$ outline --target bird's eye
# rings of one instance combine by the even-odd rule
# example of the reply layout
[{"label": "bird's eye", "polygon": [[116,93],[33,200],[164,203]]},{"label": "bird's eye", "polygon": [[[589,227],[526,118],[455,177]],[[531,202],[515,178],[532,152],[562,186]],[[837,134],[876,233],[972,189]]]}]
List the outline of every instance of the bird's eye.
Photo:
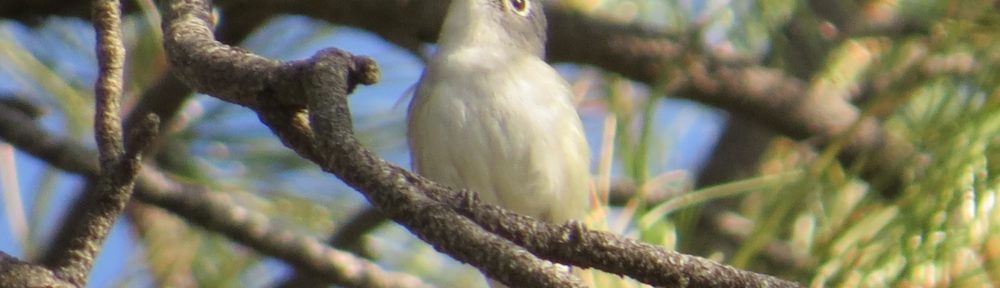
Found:
[{"label": "bird's eye", "polygon": [[510,9],[521,16],[525,16],[529,14],[530,6],[530,0],[506,0],[505,2]]}]

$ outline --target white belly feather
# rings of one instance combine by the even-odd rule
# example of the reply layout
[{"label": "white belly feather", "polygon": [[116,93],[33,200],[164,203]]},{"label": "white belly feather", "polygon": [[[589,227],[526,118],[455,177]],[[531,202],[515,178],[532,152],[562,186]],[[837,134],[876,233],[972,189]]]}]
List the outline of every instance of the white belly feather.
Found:
[{"label": "white belly feather", "polygon": [[[580,219],[588,205],[589,153],[579,119],[571,101],[572,93],[565,81],[548,65],[535,57],[523,57],[492,67],[469,61],[463,62],[460,55],[435,58],[439,64],[431,63],[422,83],[436,83],[419,87],[409,111],[409,139],[414,167],[418,173],[449,186],[467,188],[480,193],[483,200],[500,205],[519,213],[558,223],[571,219]],[[441,81],[426,81],[430,76],[445,79],[472,79],[464,83],[449,83]],[[523,75],[510,75],[519,71],[531,71]],[[460,72],[464,77],[449,77]]]}]

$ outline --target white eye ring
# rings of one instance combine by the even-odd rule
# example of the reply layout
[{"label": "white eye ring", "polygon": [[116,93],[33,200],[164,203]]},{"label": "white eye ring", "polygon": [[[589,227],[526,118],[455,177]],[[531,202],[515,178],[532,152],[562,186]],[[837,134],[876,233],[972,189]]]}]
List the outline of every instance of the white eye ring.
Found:
[{"label": "white eye ring", "polygon": [[512,11],[519,15],[523,16],[527,16],[529,14],[531,7],[531,0],[501,0],[507,8]]}]

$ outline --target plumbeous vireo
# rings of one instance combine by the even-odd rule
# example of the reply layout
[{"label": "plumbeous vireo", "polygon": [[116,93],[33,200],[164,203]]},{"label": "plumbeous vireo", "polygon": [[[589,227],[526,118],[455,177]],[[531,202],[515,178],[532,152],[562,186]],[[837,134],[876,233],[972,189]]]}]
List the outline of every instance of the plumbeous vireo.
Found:
[{"label": "plumbeous vireo", "polygon": [[581,220],[589,206],[589,151],[580,119],[572,102],[573,94],[567,82],[543,60],[546,37],[546,20],[539,0],[452,0],[439,38],[437,52],[428,62],[409,108],[408,119],[408,136],[414,169],[420,174],[444,185],[476,191],[484,201],[497,204],[515,212],[559,224],[570,219]]}]

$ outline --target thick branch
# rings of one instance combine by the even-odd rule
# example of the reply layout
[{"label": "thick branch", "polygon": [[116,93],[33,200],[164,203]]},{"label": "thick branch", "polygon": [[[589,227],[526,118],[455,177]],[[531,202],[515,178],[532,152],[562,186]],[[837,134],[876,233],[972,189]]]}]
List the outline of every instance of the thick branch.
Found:
[{"label": "thick branch", "polygon": [[[620,24],[580,14],[558,5],[546,10],[549,26],[548,54],[551,60],[593,65],[651,85],[672,83],[677,96],[719,107],[761,123],[777,132],[798,140],[819,138],[814,144],[821,146],[832,144],[830,136],[844,132],[844,124],[862,120],[856,112],[834,117],[811,117],[807,112],[823,110],[822,104],[831,104],[857,111],[845,98],[833,99],[839,103],[822,103],[801,100],[808,97],[806,83],[801,79],[750,63],[728,63],[703,52],[695,44],[678,40],[684,38],[635,25]],[[368,30],[411,50],[422,42],[433,42],[437,36],[448,0],[401,1],[395,0],[353,0],[299,1],[263,0],[258,1],[222,0],[218,4],[229,9],[247,6],[277,14],[299,14]],[[880,129],[863,128],[868,130],[851,134],[841,159],[855,161],[862,152],[879,156],[878,161],[870,161],[866,171],[891,170],[911,156],[910,146]],[[253,81],[241,82],[239,87],[257,88],[282,85],[289,82],[269,76],[289,75],[294,73],[261,74],[278,63],[246,54],[232,48],[226,48],[213,55],[243,55],[241,62],[227,65],[250,68],[234,70]],[[735,74],[770,74],[770,84],[787,88],[786,92],[767,98],[759,98],[739,92],[758,88],[754,83],[741,81],[716,72],[690,76],[686,59],[693,55],[703,58],[700,65],[727,70]],[[11,4],[0,0],[0,7],[11,6],[33,13],[51,13],[55,15],[74,15],[62,9],[45,10],[38,7],[27,9],[27,5]],[[215,58],[207,57],[200,59],[179,59],[198,69],[224,69],[218,63],[198,62]],[[802,105],[776,107],[760,101],[801,102]],[[894,26],[868,25],[875,28],[859,28],[859,30],[894,31]],[[887,147],[897,147],[908,153],[883,153]],[[730,89],[713,89],[713,85],[702,85],[704,81],[725,85]],[[202,79],[184,79],[188,82],[221,80],[215,76]],[[24,15],[9,15],[0,12],[0,16],[22,19]],[[219,91],[202,91],[211,94],[235,95]],[[285,101],[267,93],[256,93],[263,96]],[[257,105],[252,101],[242,101],[243,105]],[[865,120],[870,123],[861,126],[878,125],[875,121]],[[287,91],[293,91],[295,87],[282,87]]]},{"label": "thick branch", "polygon": [[427,198],[412,182],[423,180],[398,167],[393,167],[360,145],[353,135],[350,112],[347,108],[348,78],[355,65],[350,55],[339,51],[325,50],[314,57],[315,65],[302,77],[307,91],[310,125],[315,130],[317,148],[327,152],[314,160],[325,170],[334,173],[348,184],[361,192],[377,207],[389,217],[438,249],[459,260],[478,267],[492,278],[516,287],[583,287],[582,283],[509,242],[490,233],[441,203]]},{"label": "thick branch", "polygon": [[[168,67],[159,71],[145,71],[149,73],[159,73],[157,80],[144,87],[141,96],[126,118],[124,124],[126,132],[137,125],[145,115],[152,114],[157,115],[161,120],[161,132],[164,137],[144,153],[155,158],[155,165],[167,173],[189,172],[189,157],[185,157],[177,148],[185,145],[175,140],[171,141],[169,133],[183,129],[190,125],[186,119],[180,118],[178,123],[174,121],[186,101],[193,95],[193,91],[177,78]],[[177,242],[176,235],[162,237],[166,231],[186,230],[188,225],[178,218],[173,218],[165,211],[140,201],[132,201],[126,206],[125,215],[131,228],[144,244],[166,249],[150,250],[146,251],[145,262],[157,287],[186,287],[194,285],[196,278],[190,268],[170,264],[163,259],[173,257],[172,249],[184,249],[185,243]],[[260,25],[265,19],[254,17],[255,13],[267,13],[262,11],[222,11],[223,15],[227,15],[217,27],[215,32],[220,42],[232,44],[239,43]],[[63,225],[74,225],[74,215],[67,214]],[[325,278],[318,277],[331,285]],[[296,271],[304,271],[304,269],[292,269]]]},{"label": "thick branch", "polygon": [[[481,204],[472,192],[456,193],[428,181],[401,168],[392,166],[360,146],[353,137],[346,95],[358,79],[369,79],[370,63],[335,50],[320,52],[311,62],[297,62],[296,78],[301,79],[309,107],[309,123],[302,119],[304,111],[300,108],[282,110],[280,106],[258,106],[266,102],[262,96],[214,95],[256,109],[262,119],[288,146],[337,176],[361,192],[384,213],[439,249],[461,260],[472,263],[491,276],[504,282],[530,287],[546,287],[578,285],[563,279],[560,273],[526,273],[516,267],[538,267],[537,260],[506,241],[483,231],[480,225],[521,244],[540,255],[551,256],[561,262],[626,274],[648,283],[703,286],[722,285],[796,285],[766,276],[738,270],[695,257],[671,253],[655,247],[609,234],[589,231],[579,226],[560,228],[529,218],[517,216],[496,206]],[[177,1],[169,9],[165,22],[168,51],[201,53],[197,55],[176,56],[180,59],[210,58],[221,67],[234,67],[247,61],[256,61],[257,56],[248,56],[244,59],[227,59],[222,57],[243,57],[236,53],[215,57],[213,53],[230,49],[213,41],[204,28],[197,29],[202,32],[186,34],[169,30],[192,25],[207,25],[207,14],[186,9],[206,9],[202,3]],[[198,90],[233,92],[229,87],[240,81],[204,81],[216,68],[203,71],[190,67],[182,67],[178,69],[191,74],[180,78],[190,79]],[[288,98],[270,100],[275,103],[296,103],[298,88],[293,90],[269,89],[266,96]],[[257,71],[262,75],[274,75],[268,73],[292,73],[282,65],[269,65],[273,71]],[[589,244],[600,251],[573,254]],[[174,65],[191,65],[189,61],[175,60],[170,56]],[[189,44],[187,48],[169,46]],[[466,218],[455,214],[457,208]],[[218,85],[214,87],[202,87],[197,85]],[[236,72],[223,75],[242,75]],[[184,36],[191,39],[173,39]],[[497,263],[501,258],[505,264]],[[288,76],[275,76],[284,79]]]},{"label": "thick branch", "polygon": [[[823,101],[812,100],[806,82],[777,70],[746,63],[735,63],[700,51],[697,45],[678,40],[684,38],[641,26],[616,23],[577,13],[560,6],[545,10],[549,25],[548,55],[552,61],[590,64],[653,86],[669,83],[676,96],[718,107],[756,121],[773,130],[797,140],[811,139],[818,146],[832,145],[836,135],[847,132],[845,127],[862,120],[861,130],[850,134],[840,158],[850,164],[866,155],[877,155],[878,159],[865,162],[866,176],[881,172],[894,173],[895,169],[911,157],[913,150],[910,145],[880,128],[878,121],[861,119],[856,107],[846,101],[851,97],[828,97]],[[311,2],[271,0],[251,2],[271,10],[305,15],[372,31],[395,43],[417,41],[433,42],[438,33],[447,0],[402,2],[390,0],[322,1]],[[745,75],[767,75],[767,87],[749,80]],[[218,1],[225,6],[249,5],[248,1]],[[777,94],[764,95],[762,88],[779,88]],[[828,105],[834,107],[818,117],[813,113],[827,109]]]},{"label": "thick branch", "polygon": [[39,265],[24,262],[16,258],[0,252],[0,286],[5,287],[40,287],[63,288],[78,287],[56,277],[51,270]]}]

